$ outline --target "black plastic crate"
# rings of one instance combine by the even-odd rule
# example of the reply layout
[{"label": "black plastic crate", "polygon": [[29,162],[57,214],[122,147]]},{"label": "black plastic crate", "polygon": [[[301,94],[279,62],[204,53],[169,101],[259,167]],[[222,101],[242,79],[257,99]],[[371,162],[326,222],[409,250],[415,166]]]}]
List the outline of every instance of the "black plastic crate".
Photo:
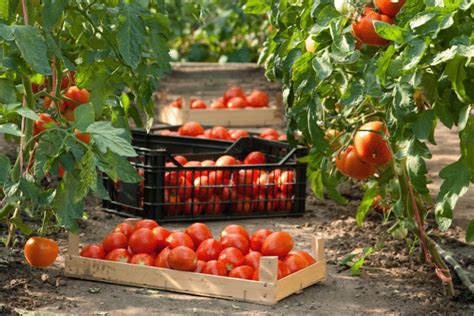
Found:
[{"label": "black plastic crate", "polygon": [[[151,135],[134,142],[135,149],[139,155],[131,162],[144,177],[144,182],[138,184],[114,183],[104,175],[104,183],[112,200],[104,200],[103,204],[106,210],[125,216],[134,216],[158,220],[162,222],[177,221],[185,221],[292,216],[301,216],[305,210],[306,176],[306,164],[298,162],[297,158],[307,154],[306,148],[293,148],[288,144],[251,137],[242,138],[230,145],[224,150],[219,150],[219,145],[214,140],[198,139],[207,142],[199,144],[192,138],[193,142],[174,143],[169,147],[157,148],[158,140],[154,139],[157,135]],[[174,157],[182,154],[190,161],[215,160],[224,155],[230,155],[242,161],[252,151],[262,151],[266,156],[267,160],[266,164],[252,165],[210,166],[182,166]],[[271,176],[280,172],[294,175],[287,183],[272,181]],[[205,185],[199,185],[198,177]],[[204,183],[207,177],[208,183]]]}]

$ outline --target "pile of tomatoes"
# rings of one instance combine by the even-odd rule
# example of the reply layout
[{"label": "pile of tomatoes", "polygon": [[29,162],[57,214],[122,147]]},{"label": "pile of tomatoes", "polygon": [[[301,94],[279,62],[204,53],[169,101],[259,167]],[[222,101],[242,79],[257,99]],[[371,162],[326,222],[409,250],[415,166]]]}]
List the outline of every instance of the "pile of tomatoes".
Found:
[{"label": "pile of tomatoes", "polygon": [[[206,129],[198,122],[187,122],[180,127],[177,131],[172,131],[168,129],[161,130],[158,134],[165,136],[182,136],[204,138],[210,139],[229,140],[234,141],[242,137],[246,137],[250,136],[249,132],[245,130],[239,129],[228,129],[224,127],[220,126],[216,126],[212,128]],[[273,128],[268,128],[263,130],[259,133],[258,137],[269,140],[275,140],[286,141],[288,137],[284,134],[281,134]]]},{"label": "pile of tomatoes", "polygon": [[[224,109],[232,109],[255,108],[264,108],[269,106],[269,97],[266,92],[259,90],[253,90],[249,95],[245,95],[244,91],[239,87],[233,86],[225,91],[224,95],[216,100],[212,101],[209,105],[201,99],[190,99],[190,109],[209,109],[213,110]],[[170,103],[169,106],[182,109],[182,98],[180,97]]]},{"label": "pile of tomatoes", "polygon": [[155,220],[140,220],[133,225],[124,222],[117,225],[112,232],[105,237],[101,244],[89,244],[82,249],[80,255],[84,257],[170,269],[253,280],[259,280],[259,265],[261,256],[278,256],[278,280],[315,263],[315,259],[308,253],[304,251],[293,251],[293,240],[290,234],[286,232],[273,232],[267,229],[257,229],[251,236],[243,226],[233,224],[225,227],[218,238],[214,238],[212,233],[208,226],[202,223],[195,223],[186,228],[184,232],[176,231],[171,231],[161,226]]}]

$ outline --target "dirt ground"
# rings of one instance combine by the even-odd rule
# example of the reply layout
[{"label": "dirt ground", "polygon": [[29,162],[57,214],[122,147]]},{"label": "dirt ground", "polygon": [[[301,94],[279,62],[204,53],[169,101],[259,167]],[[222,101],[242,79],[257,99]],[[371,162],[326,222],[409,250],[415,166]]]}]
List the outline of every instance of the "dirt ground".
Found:
[{"label": "dirt ground", "polygon": [[[40,315],[136,315],[159,314],[260,314],[291,315],[308,314],[331,315],[366,314],[427,315],[474,315],[474,297],[455,279],[456,297],[450,298],[445,296],[442,286],[430,267],[419,262],[420,255],[417,249],[411,256],[406,241],[395,240],[385,232],[391,223],[383,223],[381,215],[371,212],[362,228],[356,226],[354,216],[360,197],[358,187],[347,185],[341,189],[350,200],[349,206],[340,206],[330,201],[318,201],[310,193],[307,200],[307,213],[302,218],[279,218],[263,220],[243,220],[238,222],[252,231],[257,227],[288,231],[295,237],[296,247],[309,250],[308,242],[313,235],[323,237],[326,241],[326,255],[328,262],[328,278],[324,283],[315,285],[285,299],[274,306],[263,306],[255,304],[193,296],[175,293],[64,278],[64,256],[67,250],[64,232],[58,235],[61,253],[54,266],[48,269],[33,269],[26,264],[20,250],[25,238],[19,236],[19,247],[9,251],[0,247],[0,315],[19,314]],[[451,251],[460,264],[472,273],[474,272],[474,247],[464,244],[464,231],[469,219],[474,217],[472,206],[474,197],[471,191],[461,202],[457,210],[453,227],[437,240],[445,249]],[[89,200],[89,221],[81,223],[81,241],[86,242],[97,242],[123,218],[102,212],[97,201]],[[446,129],[439,129],[437,134],[438,146],[434,151],[435,157],[429,165],[432,174],[458,155],[453,151],[452,132]],[[360,277],[353,277],[345,267],[337,265],[338,261],[353,251],[358,251],[368,246],[374,246],[378,248],[367,260]],[[228,222],[211,222],[207,223],[216,235]],[[188,224],[164,224],[165,227],[183,229]],[[440,185],[437,178],[431,185],[435,191]]]}]

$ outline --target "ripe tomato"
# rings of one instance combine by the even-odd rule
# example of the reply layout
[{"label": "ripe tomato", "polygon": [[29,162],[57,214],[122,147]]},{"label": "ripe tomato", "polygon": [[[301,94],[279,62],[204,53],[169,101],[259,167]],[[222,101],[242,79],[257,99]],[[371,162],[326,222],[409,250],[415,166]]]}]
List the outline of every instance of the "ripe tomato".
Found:
[{"label": "ripe tomato", "polygon": [[290,255],[294,254],[297,255],[304,257],[308,262],[310,266],[316,262],[314,258],[308,252],[304,251],[294,251],[296,252],[291,252]]},{"label": "ripe tomato", "polygon": [[132,252],[136,254],[137,253],[146,253],[150,254],[154,253],[157,248],[158,243],[158,239],[155,235],[150,229],[146,228],[140,228],[135,230],[132,234],[129,239],[129,246]]},{"label": "ripe tomato", "polygon": [[268,190],[269,196],[276,194],[278,191],[278,187],[276,183],[277,177],[276,180],[272,174],[273,173],[268,174],[264,173],[259,176],[259,178],[255,180],[254,184],[259,195],[266,194],[264,193]]},{"label": "ripe tomato", "polygon": [[116,225],[113,231],[114,232],[119,232],[125,235],[127,238],[128,239],[132,233],[133,233],[134,229],[130,224],[126,223],[120,223]]},{"label": "ripe tomato", "polygon": [[190,236],[182,232],[174,232],[170,234],[166,240],[169,244],[171,249],[175,248],[179,246],[184,246],[189,248],[193,250],[195,249],[194,243]]},{"label": "ripe tomato", "polygon": [[213,260],[217,260],[219,256],[219,255],[223,249],[221,242],[217,240],[211,238],[205,240],[201,243],[197,249],[196,253],[199,260],[208,261]]},{"label": "ripe tomato", "polygon": [[225,264],[217,260],[210,260],[212,261],[208,261],[202,270],[203,275],[204,274],[209,274],[223,276],[227,276],[227,269]]},{"label": "ripe tomato", "polygon": [[174,155],[174,159],[179,163],[184,166],[188,161],[186,157],[179,155],[175,156]]},{"label": "ripe tomato", "polygon": [[[226,166],[237,165],[237,160],[233,157],[229,155],[223,155],[216,160],[216,166]],[[217,174],[217,180],[222,179],[225,181],[231,178],[231,171],[229,170],[218,170],[216,174]],[[219,183],[223,183],[220,181],[216,182]]]},{"label": "ripe tomato", "polygon": [[237,183],[237,190],[240,194],[247,195],[251,196],[254,195],[254,188],[253,184],[256,179],[257,178],[258,178],[260,173],[259,170],[246,169],[244,169],[239,170],[239,171],[237,179],[235,179],[235,175],[234,174],[234,178]]},{"label": "ripe tomato", "polygon": [[283,171],[278,179],[277,183],[280,190],[286,194],[290,196],[293,192],[294,187],[295,179],[294,171]]},{"label": "ripe tomato", "polygon": [[229,272],[228,277],[238,278],[250,280],[252,279],[255,270],[253,267],[245,265],[241,266],[240,266],[233,269]]},{"label": "ripe tomato", "polygon": [[181,136],[196,136],[204,134],[204,129],[200,123],[196,122],[188,122],[184,124],[178,129],[178,134]]},{"label": "ripe tomato", "polygon": [[224,127],[220,126],[216,126],[211,129],[210,135],[209,137],[213,139],[231,140],[232,138],[228,130]]},{"label": "ripe tomato", "polygon": [[190,108],[193,109],[205,109],[207,108],[207,104],[202,100],[198,99],[192,102]]},{"label": "ripe tomato", "polygon": [[190,236],[193,241],[196,248],[198,248],[201,243],[205,240],[209,239],[213,237],[211,231],[207,225],[202,223],[192,223],[185,231],[185,233]]},{"label": "ripe tomato", "polygon": [[229,234],[239,234],[246,238],[249,242],[250,240],[250,239],[248,231],[243,226],[236,224],[231,224],[227,226],[226,226],[221,233],[221,238]]},{"label": "ripe tomato", "polygon": [[181,109],[182,107],[182,98],[180,97],[170,103],[169,105],[172,107]]},{"label": "ripe tomato", "polygon": [[258,269],[260,264],[260,259],[262,256],[262,254],[260,252],[256,251],[250,251],[245,257],[245,265],[253,267],[254,269]]},{"label": "ripe tomato", "polygon": [[44,131],[48,128],[44,125],[51,123],[53,123],[57,125],[57,123],[49,114],[45,113],[39,113],[38,116],[39,116],[39,120],[36,120],[35,122],[33,134],[36,135],[43,131]]},{"label": "ripe tomato", "polygon": [[210,104],[209,108],[214,110],[221,109],[225,109],[226,107],[226,106],[223,101],[216,100],[214,101]]},{"label": "ripe tomato", "polygon": [[394,22],[392,18],[386,15],[375,12],[372,8],[366,7],[363,14],[357,18],[357,20],[352,23],[352,31],[355,37],[360,40],[364,43],[370,46],[382,46],[387,45],[391,42],[381,37],[376,33],[374,28],[373,21],[380,21],[391,24]]},{"label": "ripe tomato", "polygon": [[251,165],[252,164],[263,164],[267,162],[265,154],[259,151],[255,151],[250,153],[245,157],[245,158],[243,162],[245,164]]},{"label": "ripe tomato", "polygon": [[287,135],[285,134],[281,135],[280,135],[277,140],[282,141],[287,141]]},{"label": "ripe tomato", "polygon": [[89,93],[87,89],[81,89],[76,86],[70,86],[64,95],[66,97],[76,102],[72,102],[65,99],[64,103],[68,108],[74,109],[80,105],[83,104],[89,103]]},{"label": "ripe tomato", "polygon": [[272,234],[272,231],[267,229],[258,229],[252,233],[250,241],[250,248],[255,251],[261,251],[262,246],[263,242],[266,238],[267,237]]},{"label": "ripe tomato", "polygon": [[57,243],[51,239],[39,237],[32,237],[25,243],[24,250],[24,255],[27,261],[31,266],[36,267],[47,267],[53,264],[57,257],[59,250]]},{"label": "ripe tomato", "polygon": [[87,144],[89,144],[91,139],[91,135],[88,133],[83,133],[80,131],[76,129],[74,130],[74,134],[75,134],[77,139]]},{"label": "ripe tomato", "polygon": [[206,213],[209,215],[217,215],[222,214],[222,211],[224,206],[220,197],[216,195],[212,195],[208,200],[208,204],[204,207],[206,207]]},{"label": "ripe tomato", "polygon": [[59,162],[58,169],[58,175],[61,179],[62,178],[64,177],[64,171],[65,173],[64,169],[60,163]]},{"label": "ripe tomato", "polygon": [[386,164],[393,158],[388,144],[381,134],[377,133],[377,131],[387,136],[387,131],[383,123],[379,121],[374,121],[362,125],[356,133],[354,137],[354,146],[357,153],[362,161],[380,166]]},{"label": "ripe tomato", "polygon": [[395,17],[400,10],[403,5],[404,5],[405,1],[406,0],[398,0],[398,2],[392,2],[392,0],[375,0],[374,2],[381,12],[382,13],[386,15],[391,17]]},{"label": "ripe tomato", "polygon": [[223,100],[224,104],[227,104],[229,100],[236,97],[245,98],[245,95],[243,91],[240,87],[234,86],[232,87],[230,87],[224,94],[224,98]]},{"label": "ripe tomato", "polygon": [[128,245],[128,241],[126,236],[123,234],[119,232],[114,232],[109,234],[104,238],[104,239],[102,243],[103,248],[106,253],[108,253],[114,249],[121,248],[127,249]]},{"label": "ripe tomato", "polygon": [[166,240],[170,234],[171,234],[169,230],[160,226],[153,228],[152,233],[156,236],[157,242],[157,244],[156,251],[159,252],[163,249],[169,246],[169,244]]},{"label": "ripe tomato", "polygon": [[196,269],[197,261],[197,256],[193,250],[185,246],[179,246],[172,249],[168,256],[168,263],[171,269],[179,270],[184,271],[193,271]]},{"label": "ripe tomato", "polygon": [[260,107],[267,107],[269,103],[269,97],[267,93],[263,91],[259,90],[256,90],[252,92],[251,93],[247,98],[248,105],[251,107],[259,108]]},{"label": "ripe tomato", "polygon": [[230,247],[234,247],[240,250],[243,255],[246,255],[249,251],[249,243],[248,239],[244,236],[239,234],[227,234],[221,237],[221,243],[224,249]]},{"label": "ripe tomato", "polygon": [[236,140],[242,137],[249,137],[249,133],[247,131],[243,130],[236,130],[231,133],[230,132],[232,140]]},{"label": "ripe tomato", "polygon": [[274,201],[274,196],[271,194],[268,195],[268,197],[263,193],[258,195],[253,203],[253,210],[257,212],[274,212],[278,205],[277,201]]},{"label": "ripe tomato", "polygon": [[66,120],[70,122],[76,121],[75,120],[75,118],[74,109],[70,108],[66,108],[66,109],[63,114]]},{"label": "ripe tomato", "polygon": [[154,260],[152,256],[148,254],[144,253],[140,253],[132,256],[131,260],[130,258],[130,263],[134,264],[150,266],[154,266]]},{"label": "ripe tomato", "polygon": [[135,230],[137,230],[141,228],[146,228],[151,230],[160,225],[154,220],[148,219],[144,219],[137,222],[136,222],[135,226]]},{"label": "ripe tomato", "polygon": [[371,206],[374,208],[377,213],[384,214],[386,213],[391,209],[389,201],[382,201],[382,196],[378,194],[374,199]]},{"label": "ripe tomato", "polygon": [[249,105],[248,104],[246,99],[241,97],[234,97],[227,102],[227,107],[230,109],[239,109],[244,108]]},{"label": "ripe tomato", "polygon": [[275,138],[273,139],[278,139],[279,135],[279,133],[273,128],[269,128],[264,130],[259,134],[259,137],[264,138],[271,136]]},{"label": "ripe tomato", "polygon": [[251,213],[253,210],[253,205],[252,198],[246,195],[242,194],[237,194],[237,200],[231,204],[231,210],[236,213]]},{"label": "ripe tomato", "polygon": [[366,179],[374,174],[376,169],[374,165],[368,163],[361,160],[358,155],[353,145],[349,145],[345,150],[340,150],[336,155],[336,166],[338,170],[345,175],[360,180]]},{"label": "ripe tomato", "polygon": [[168,248],[164,248],[158,255],[155,260],[154,266],[156,267],[163,268],[167,268],[169,269],[170,267],[168,263],[168,256],[171,250]]},{"label": "ripe tomato", "polygon": [[289,255],[284,258],[284,262],[288,267],[291,273],[293,273],[309,266],[309,262],[303,256],[295,254],[291,255]]},{"label": "ripe tomato", "polygon": [[186,200],[184,207],[184,214],[187,215],[195,215],[193,216],[201,215],[203,212],[204,206],[201,201],[197,198],[193,198],[193,199],[190,198]]},{"label": "ripe tomato", "polygon": [[288,212],[292,211],[293,207],[293,202],[292,198],[287,196],[285,192],[280,192],[274,197],[277,199],[275,204],[274,207],[276,211],[284,212]]},{"label": "ripe tomato", "polygon": [[[278,266],[277,279],[279,280],[285,277],[291,273],[291,272],[288,267],[283,261],[279,260],[278,261]],[[259,281],[259,269],[255,269],[252,279],[256,281]]]},{"label": "ripe tomato", "polygon": [[195,196],[201,200],[206,200],[208,197],[214,193],[214,187],[210,186],[209,183],[209,178],[206,176],[199,176],[201,177],[197,177],[194,181],[194,196]]},{"label": "ripe tomato", "polygon": [[166,208],[168,216],[175,216],[180,215],[182,211],[182,207],[181,202],[179,198],[176,194],[172,194],[167,190],[165,190],[165,198]]},{"label": "ripe tomato", "polygon": [[196,267],[194,271],[192,272],[198,273],[202,273],[203,269],[205,266],[206,265],[206,261],[198,260],[197,259]]},{"label": "ripe tomato", "polygon": [[293,247],[293,241],[291,235],[288,233],[283,231],[281,232],[275,232],[266,237],[262,245],[261,251],[263,256],[274,256],[283,257],[287,255],[291,251]]},{"label": "ripe tomato", "polygon": [[106,254],[102,246],[98,244],[89,244],[82,249],[80,253],[80,256],[85,257],[97,259],[105,259]]},{"label": "ripe tomato", "polygon": [[59,110],[62,114],[65,111],[66,107],[64,103],[65,102],[59,101],[60,102],[54,101],[49,97],[45,96],[47,97],[44,97],[43,106],[44,109],[50,109],[48,108],[52,105],[55,109],[58,104],[59,104]]},{"label": "ripe tomato", "polygon": [[122,248],[118,248],[113,250],[109,253],[107,255],[105,258],[106,260],[120,262],[126,263],[130,262],[131,258],[130,254],[126,249]]},{"label": "ripe tomato", "polygon": [[229,271],[239,266],[242,266],[245,262],[245,258],[243,254],[242,254],[240,250],[234,247],[231,247],[223,249],[218,258],[218,261],[224,264],[227,270]]}]

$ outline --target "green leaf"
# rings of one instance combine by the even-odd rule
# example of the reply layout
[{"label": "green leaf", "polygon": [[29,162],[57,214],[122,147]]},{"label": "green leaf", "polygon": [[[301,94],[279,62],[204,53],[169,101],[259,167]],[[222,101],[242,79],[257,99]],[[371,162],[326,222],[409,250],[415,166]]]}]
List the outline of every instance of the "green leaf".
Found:
[{"label": "green leaf", "polygon": [[33,120],[39,120],[39,116],[34,111],[29,108],[25,107],[19,107],[19,108],[15,110],[15,112],[24,117]]},{"label": "green leaf", "polygon": [[19,136],[19,137],[23,135],[19,129],[18,126],[12,123],[6,123],[8,124],[4,124],[0,125],[0,133],[7,134],[15,136]]},{"label": "green leaf", "polygon": [[270,5],[269,5],[267,0],[247,0],[247,1],[244,7],[244,12],[250,14],[263,14],[270,10]]},{"label": "green leaf", "polygon": [[25,235],[27,236],[31,234],[33,231],[32,227],[25,223],[23,221],[20,217],[14,217],[16,218],[11,218],[10,220],[16,227],[18,229]]},{"label": "green leaf", "polygon": [[29,26],[15,25],[14,29],[15,41],[20,51],[23,58],[35,71],[45,75],[51,75],[51,67],[50,67],[47,55],[47,47],[44,39],[39,29],[33,26]]},{"label": "green leaf", "polygon": [[119,17],[124,21],[119,27],[117,34],[117,43],[119,51],[125,62],[128,65],[133,69],[137,67],[141,58],[141,52],[145,36],[145,28],[142,20],[139,14],[134,10],[132,6],[124,4],[122,13],[124,14]]},{"label": "green leaf", "polygon": [[318,118],[317,114],[318,110],[321,106],[320,99],[316,96],[308,105],[308,129],[311,139],[311,141],[317,151],[324,152],[329,149],[329,144],[325,138],[325,134],[321,128],[317,125]]},{"label": "green leaf", "polygon": [[399,43],[403,43],[403,35],[402,30],[399,26],[379,21],[374,20],[373,22],[375,29],[376,33],[385,39]]},{"label": "green leaf", "polygon": [[137,183],[143,180],[143,178],[137,174],[136,170],[130,163],[127,159],[116,154],[110,151],[109,151],[104,155],[99,155],[97,165],[101,171],[105,172],[113,181],[121,180],[127,183]]},{"label": "green leaf", "polygon": [[136,152],[124,136],[125,130],[120,128],[113,128],[110,122],[103,121],[99,121],[92,124],[87,128],[86,132],[90,133],[93,138],[95,143],[99,149],[102,153],[106,153],[108,149],[117,154],[127,157],[133,157],[137,156]]},{"label": "green leaf", "polygon": [[59,182],[55,198],[53,202],[53,206],[57,211],[58,218],[60,225],[64,226],[68,229],[72,231],[77,231],[78,227],[77,224],[77,220],[81,218],[85,207],[85,202],[81,201],[77,203],[73,202],[74,198],[75,192],[78,188],[80,184],[81,179],[72,173],[66,172],[64,177],[62,181]]},{"label": "green leaf", "polygon": [[69,1],[67,0],[44,0],[44,7],[42,11],[42,16],[43,24],[46,29],[51,29],[58,21],[61,17]]},{"label": "green leaf", "polygon": [[330,76],[333,70],[333,67],[327,51],[324,51],[321,56],[317,56],[313,59],[312,64],[312,66],[316,74],[317,80],[322,81]]},{"label": "green leaf", "polygon": [[371,247],[367,247],[365,248],[364,248],[362,256],[351,266],[350,271],[352,276],[359,276],[360,274],[360,269],[363,265],[365,263],[365,259],[373,252],[373,248]]},{"label": "green leaf", "polygon": [[40,189],[35,182],[33,177],[31,175],[27,174],[20,178],[20,182],[19,187],[20,189],[25,195],[28,199],[35,201],[39,198],[40,193]]},{"label": "green leaf", "polygon": [[416,40],[409,43],[405,49],[402,54],[403,66],[403,70],[408,71],[415,71],[415,68],[421,60],[424,55],[427,48],[427,44],[422,40]]},{"label": "green leaf", "polygon": [[75,124],[76,128],[80,131],[85,131],[95,120],[95,114],[93,106],[90,104],[83,104],[85,105],[81,105],[74,110],[75,120]]},{"label": "green leaf", "polygon": [[311,185],[312,190],[314,194],[317,198],[322,200],[324,197],[324,188],[322,178],[322,174],[321,169],[320,169],[313,171],[310,173]]},{"label": "green leaf", "polygon": [[416,137],[420,140],[424,140],[433,139],[434,132],[436,125],[436,119],[435,114],[433,110],[429,109],[429,110],[424,111],[417,115],[417,120],[413,124],[412,129]]},{"label": "green leaf", "polygon": [[96,186],[97,179],[96,164],[95,166],[94,156],[91,150],[88,150],[84,155],[79,163],[80,168],[79,177],[81,180],[74,194],[74,202],[76,203],[82,201],[86,197],[90,187]]},{"label": "green leaf", "polygon": [[378,188],[374,185],[367,187],[362,200],[357,210],[356,215],[356,219],[357,225],[361,226],[363,222],[365,217],[373,203],[374,198],[376,197],[378,193]]},{"label": "green leaf", "polygon": [[9,14],[9,5],[10,1],[8,0],[0,2],[0,17],[4,20],[8,20]]},{"label": "green leaf", "polygon": [[474,219],[472,220],[471,220],[466,231],[466,237],[465,239],[467,243],[469,243],[474,242]]},{"label": "green leaf", "polygon": [[105,200],[110,200],[110,197],[108,192],[104,186],[103,182],[101,177],[96,177],[96,184],[91,187],[92,190],[95,194],[97,198]]},{"label": "green leaf", "polygon": [[0,81],[0,103],[7,104],[13,103],[16,102],[17,97],[16,96],[16,91],[13,82],[7,79],[1,78]]},{"label": "green leaf", "polygon": [[0,154],[0,184],[4,184],[6,180],[7,180],[10,173],[11,164],[9,158],[3,154]]},{"label": "green leaf", "polygon": [[467,123],[466,127],[461,131],[460,136],[460,143],[461,153],[465,162],[470,169],[472,174],[474,174],[474,118],[470,118]]},{"label": "green leaf", "polygon": [[395,52],[395,47],[392,45],[390,45],[378,60],[377,63],[377,70],[375,73],[381,82],[382,85],[385,85],[386,77],[386,73],[389,66],[392,58]]},{"label": "green leaf", "polygon": [[467,76],[465,65],[467,59],[463,57],[457,57],[449,61],[448,61],[444,72],[452,82],[453,89],[461,102],[469,103],[474,101],[467,95],[466,90],[464,85],[464,81]]}]

